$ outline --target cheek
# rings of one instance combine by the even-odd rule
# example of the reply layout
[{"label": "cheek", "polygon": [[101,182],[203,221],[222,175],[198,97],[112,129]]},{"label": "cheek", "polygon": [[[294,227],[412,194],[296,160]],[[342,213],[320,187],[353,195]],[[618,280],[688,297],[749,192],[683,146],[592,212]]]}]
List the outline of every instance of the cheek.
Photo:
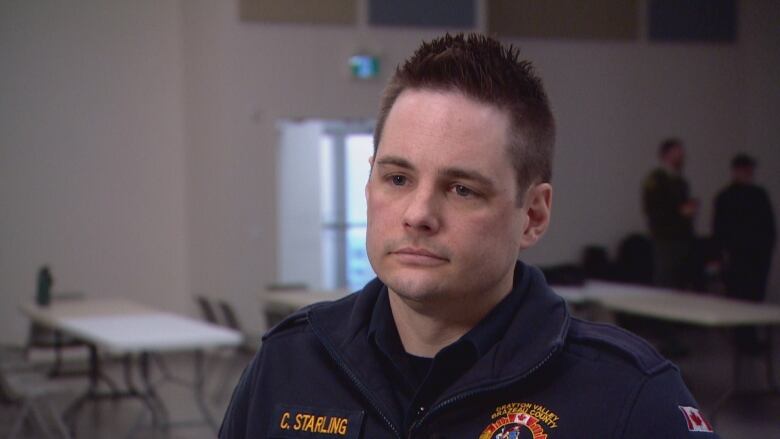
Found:
[{"label": "cheek", "polygon": [[392,205],[376,191],[370,192],[370,189],[367,193],[367,244],[369,248],[373,245],[381,245],[378,241],[383,238],[383,232],[389,228],[389,223],[394,216],[391,212]]},{"label": "cheek", "polygon": [[387,198],[382,195],[380,191],[374,190],[367,190],[367,218],[369,227],[379,224],[387,220],[392,207]]},{"label": "cheek", "polygon": [[471,253],[474,258],[484,258],[488,255],[505,252],[510,255],[518,251],[523,224],[516,209],[503,209],[488,214],[466,218],[453,224],[452,237],[464,245],[473,249]]}]

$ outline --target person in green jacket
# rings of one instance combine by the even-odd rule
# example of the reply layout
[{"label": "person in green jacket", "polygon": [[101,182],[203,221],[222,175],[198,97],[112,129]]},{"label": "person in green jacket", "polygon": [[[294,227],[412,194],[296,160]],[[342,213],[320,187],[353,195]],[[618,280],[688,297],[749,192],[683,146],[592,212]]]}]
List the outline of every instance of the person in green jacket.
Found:
[{"label": "person in green jacket", "polygon": [[651,237],[654,244],[654,283],[658,286],[674,288],[685,288],[689,286],[693,275],[692,258],[692,249],[694,242],[693,220],[698,210],[698,202],[690,197],[689,185],[682,174],[685,161],[685,150],[682,142],[678,139],[667,139],[661,143],[659,150],[660,166],[654,170],[644,179],[642,191],[643,210],[647,217]]}]

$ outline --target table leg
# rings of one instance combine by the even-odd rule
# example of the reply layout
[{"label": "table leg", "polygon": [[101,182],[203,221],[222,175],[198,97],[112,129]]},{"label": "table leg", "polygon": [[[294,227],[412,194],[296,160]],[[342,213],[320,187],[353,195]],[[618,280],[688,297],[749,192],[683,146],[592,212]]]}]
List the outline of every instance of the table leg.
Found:
[{"label": "table leg", "polygon": [[88,344],[89,358],[88,372],[89,380],[89,391],[93,394],[97,394],[98,392],[100,381],[104,381],[112,394],[117,394],[121,393],[115,382],[103,372],[101,363],[98,354],[97,347],[93,344]]},{"label": "table leg", "polygon": [[[219,427],[218,423],[212,415],[207,405],[205,395],[205,369],[204,365],[205,357],[203,352],[199,350],[194,352],[194,376],[192,382],[175,379],[163,365],[164,380],[177,384],[191,386],[196,404],[202,418],[196,421],[183,421],[172,423],[167,408],[157,392],[150,373],[152,354],[145,352],[137,356],[129,355],[124,356],[122,360],[124,382],[127,390],[101,394],[98,389],[100,381],[104,380],[97,354],[97,350],[94,346],[90,346],[89,375],[89,384],[87,390],[74,401],[65,411],[63,416],[68,424],[71,435],[76,436],[76,420],[83,405],[89,400],[96,400],[107,397],[115,398],[124,397],[133,397],[138,398],[142,401],[144,408],[140,413],[136,421],[129,431],[126,437],[133,437],[140,429],[147,411],[151,414],[152,429],[161,428],[166,430],[175,425],[189,425],[193,422],[200,423],[204,422],[216,433]],[[137,365],[140,378],[140,388],[134,379],[133,367]]]},{"label": "table leg", "polygon": [[[737,348],[735,343],[732,343],[732,376],[727,388],[717,399],[709,413],[708,417],[713,426],[715,426],[717,422],[717,416],[719,412],[728,400],[733,396],[736,391],[741,368],[741,354]],[[735,338],[733,329],[727,330],[727,334],[733,341]]]},{"label": "table leg", "polygon": [[149,362],[149,353],[144,352],[140,354],[139,360],[139,364],[144,390],[140,395],[143,400],[152,408],[153,416],[155,416],[155,411],[161,417],[161,426],[166,428],[170,425],[168,410],[164,403],[157,393],[151,381]]},{"label": "table leg", "polygon": [[89,358],[89,374],[88,372],[89,382],[87,390],[70,404],[63,413],[63,417],[68,425],[72,436],[76,437],[76,422],[81,408],[88,399],[96,398],[98,394],[98,386],[101,373],[97,351],[97,347],[93,344],[88,344]]},{"label": "table leg", "polygon": [[[739,379],[741,375],[743,362],[745,355],[741,352],[736,343],[734,343],[733,354],[732,379],[730,385],[715,402],[709,416],[713,426],[716,422],[717,414],[731,397],[735,395],[739,386]],[[767,346],[763,359],[765,363],[768,392],[771,394],[776,394],[780,393],[780,386],[775,378],[772,333],[772,326],[767,326]]]},{"label": "table leg", "polygon": [[[164,381],[175,384],[184,385],[191,389],[198,409],[203,419],[172,422],[162,399],[158,395],[150,378],[150,361],[155,359],[152,354],[144,353],[140,355],[138,365],[143,384],[144,390],[139,392],[138,396],[148,403],[153,417],[157,411],[162,419],[160,425],[164,429],[179,426],[185,426],[206,423],[216,434],[219,425],[210,412],[205,401],[204,388],[205,377],[204,366],[204,354],[200,351],[194,351],[194,376],[191,382],[178,379],[164,373]],[[126,437],[134,437],[139,430],[144,419],[144,412],[141,412]]]},{"label": "table leg", "polygon": [[767,382],[771,392],[774,393],[780,393],[780,385],[777,381],[774,369],[774,354],[773,356],[774,349],[772,337],[773,329],[771,326],[767,328],[767,348],[765,354],[766,367],[767,375]]},{"label": "table leg", "polygon": [[125,378],[125,383],[127,391],[127,396],[138,397],[149,412],[151,416],[152,425],[155,427],[161,423],[158,411],[153,401],[143,392],[138,389],[135,384],[132,371],[133,367],[133,356],[129,354],[123,357],[123,374]]},{"label": "table leg", "polygon": [[62,370],[62,347],[63,343],[62,338],[62,334],[59,330],[54,330],[53,333],[54,340],[54,344],[53,348],[55,353],[55,363],[49,371],[49,377],[55,378],[61,375]]},{"label": "table leg", "polygon": [[211,414],[206,404],[204,388],[205,386],[204,359],[204,353],[199,350],[195,352],[195,367],[194,386],[195,400],[207,424],[217,433],[219,427],[216,421]]},{"label": "table leg", "polygon": [[122,361],[123,369],[123,374],[126,388],[131,392],[135,392],[136,390],[134,382],[132,375],[132,355],[128,354],[123,357]]}]

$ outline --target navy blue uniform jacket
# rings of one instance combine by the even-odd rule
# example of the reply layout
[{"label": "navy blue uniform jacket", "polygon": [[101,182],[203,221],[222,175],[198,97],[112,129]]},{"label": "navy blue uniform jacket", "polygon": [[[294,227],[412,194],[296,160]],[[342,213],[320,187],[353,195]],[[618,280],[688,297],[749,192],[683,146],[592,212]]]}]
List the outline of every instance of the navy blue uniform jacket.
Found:
[{"label": "navy blue uniform jacket", "polygon": [[681,379],[678,369],[640,338],[616,327],[583,321],[570,316],[563,300],[549,288],[539,270],[519,263],[515,274],[523,276],[513,288],[521,288],[522,302],[505,335],[426,410],[415,419],[410,428],[402,432],[403,414],[392,409],[393,387],[383,372],[382,360],[366,334],[377,294],[387,294],[383,284],[376,278],[361,291],[337,301],[314,305],[291,316],[265,335],[262,348],[240,378],[218,436],[224,439],[255,438],[469,438],[481,439],[564,438],[688,438],[711,439],[716,438]]}]

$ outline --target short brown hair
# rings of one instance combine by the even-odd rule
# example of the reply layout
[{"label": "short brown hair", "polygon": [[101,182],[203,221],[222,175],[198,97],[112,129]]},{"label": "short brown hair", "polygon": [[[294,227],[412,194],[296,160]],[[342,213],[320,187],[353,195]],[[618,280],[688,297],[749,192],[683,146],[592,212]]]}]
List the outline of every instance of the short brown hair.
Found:
[{"label": "short brown hair", "polygon": [[385,122],[392,107],[400,94],[406,89],[423,89],[459,92],[476,101],[492,105],[507,112],[510,117],[509,150],[516,173],[521,196],[530,185],[551,180],[555,125],[541,79],[536,76],[530,61],[519,60],[519,50],[512,45],[504,46],[495,39],[477,34],[446,36],[423,43],[407,61],[396,69],[382,96],[374,137],[374,154],[378,149]]},{"label": "short brown hair", "polygon": [[731,165],[731,169],[744,168],[756,168],[756,160],[748,154],[744,153],[739,153],[732,158]]}]

